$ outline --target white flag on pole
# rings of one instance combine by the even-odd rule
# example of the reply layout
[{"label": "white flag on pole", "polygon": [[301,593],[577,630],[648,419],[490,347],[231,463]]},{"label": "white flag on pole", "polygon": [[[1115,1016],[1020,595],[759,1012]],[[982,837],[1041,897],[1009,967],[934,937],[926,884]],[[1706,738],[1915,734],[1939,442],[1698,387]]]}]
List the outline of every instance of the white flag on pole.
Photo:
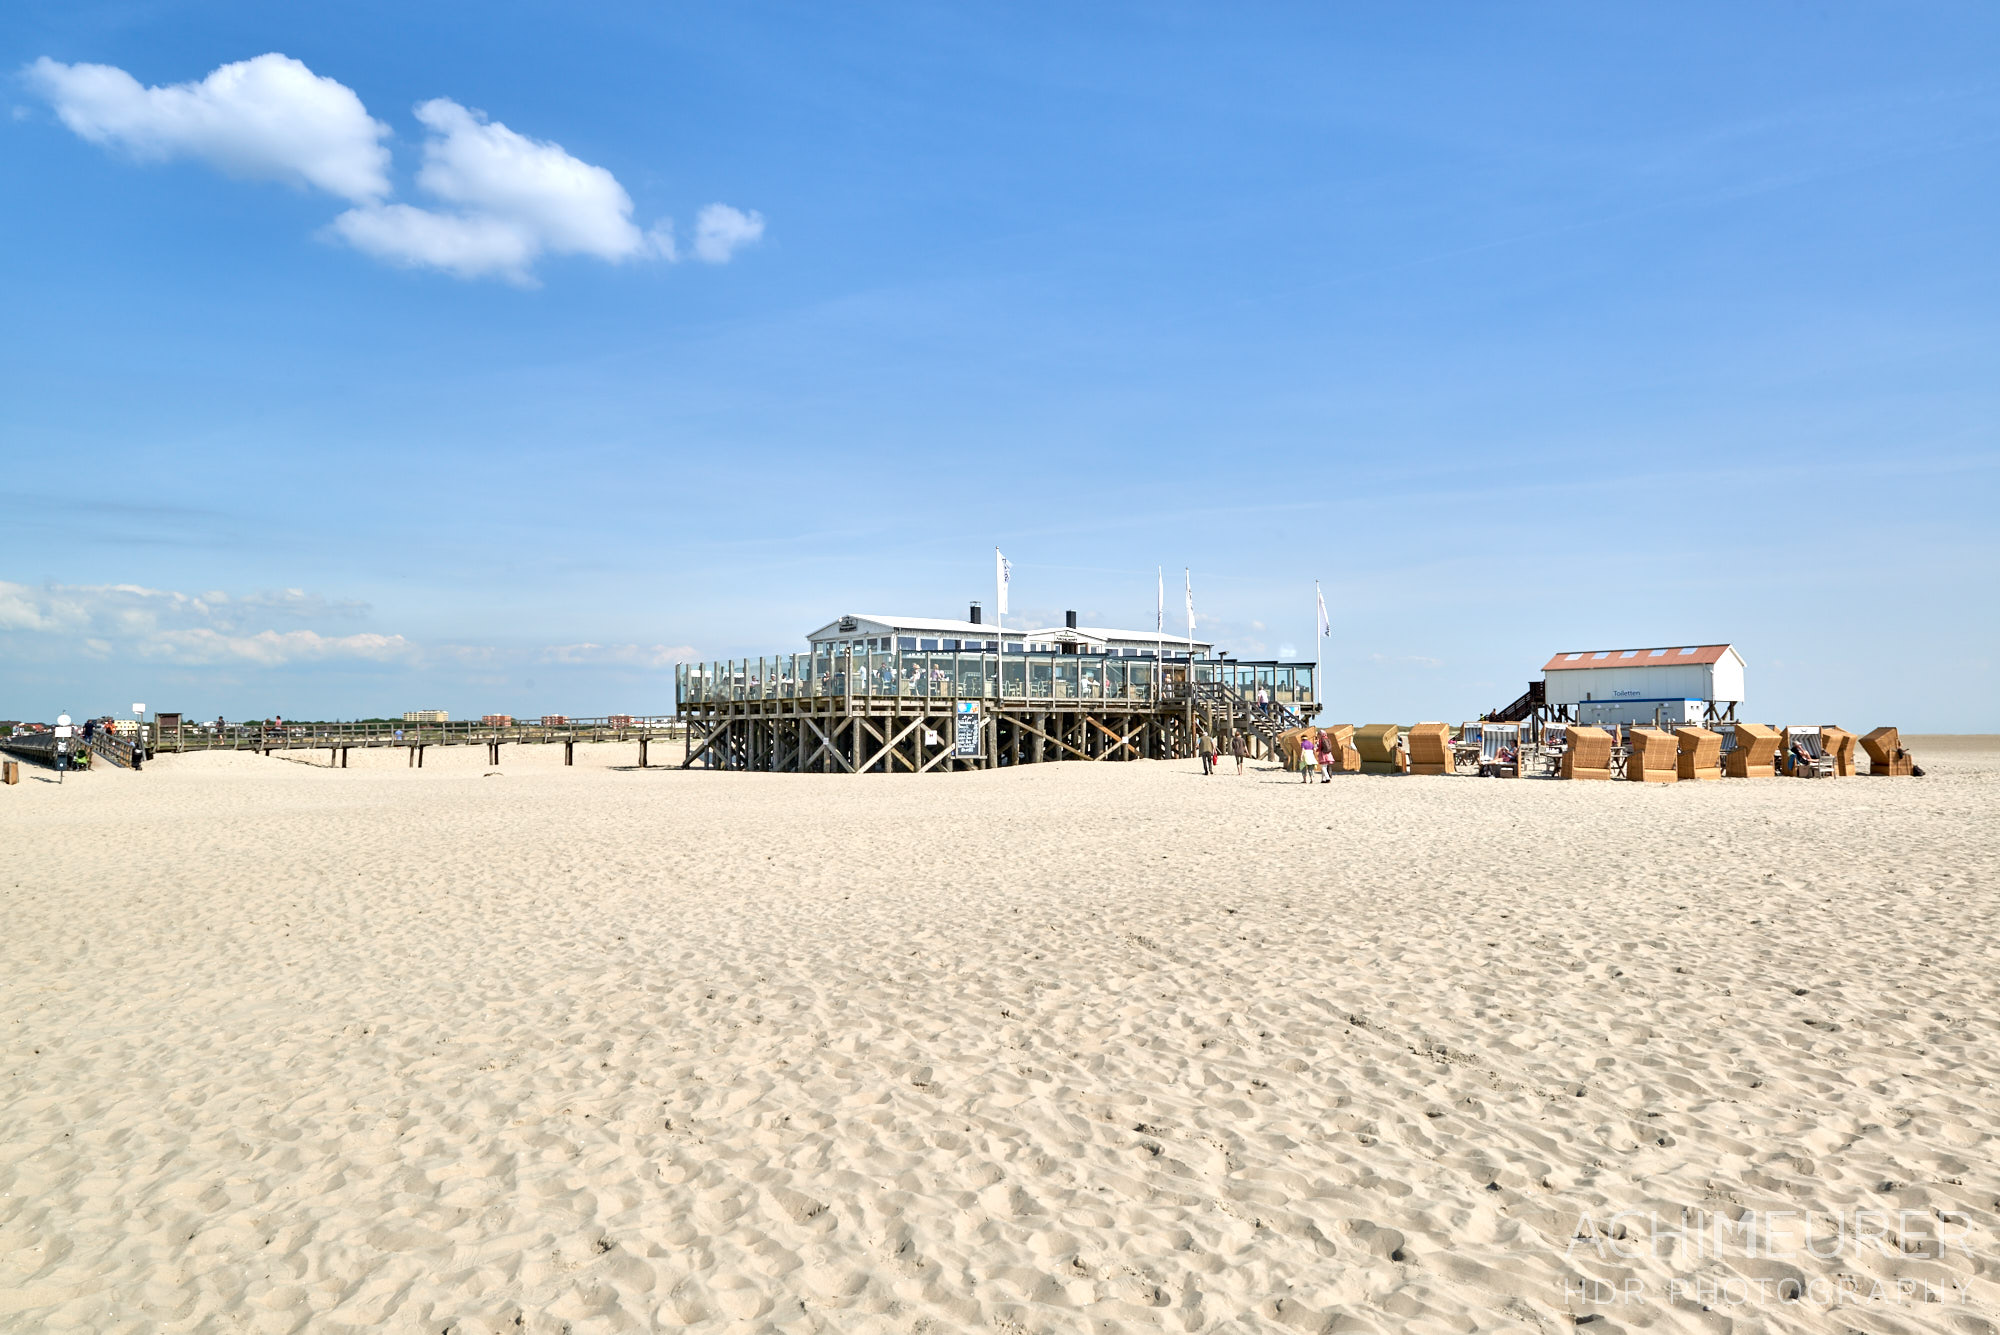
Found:
[{"label": "white flag on pole", "polygon": [[1156,572],[1158,579],[1158,585],[1156,607],[1156,633],[1163,633],[1164,623],[1164,588],[1163,567],[1156,567]]},{"label": "white flag on pole", "polygon": [[997,615],[1005,615],[1009,610],[1008,599],[1011,571],[1011,564],[996,546]]},{"label": "white flag on pole", "polygon": [[1188,621],[1189,638],[1192,639],[1196,624],[1195,610],[1192,597],[1191,584],[1191,572],[1184,567],[1184,576],[1186,580],[1186,609]]},{"label": "white flag on pole", "polygon": [[1324,636],[1330,636],[1330,619],[1325,600],[1316,580],[1316,595],[1319,626],[1319,635]]}]

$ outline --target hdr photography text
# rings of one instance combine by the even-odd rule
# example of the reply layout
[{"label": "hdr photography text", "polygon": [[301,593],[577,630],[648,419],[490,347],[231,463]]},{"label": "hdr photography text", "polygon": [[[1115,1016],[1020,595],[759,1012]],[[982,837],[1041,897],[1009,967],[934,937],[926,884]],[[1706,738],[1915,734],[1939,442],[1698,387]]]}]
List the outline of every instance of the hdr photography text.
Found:
[{"label": "hdr photography text", "polygon": [[[1898,1209],[1744,1211],[1734,1215],[1683,1209],[1676,1219],[1651,1210],[1627,1210],[1599,1219],[1583,1214],[1565,1252],[1566,1258],[1591,1257],[1604,1261],[1650,1259],[1683,1263],[1741,1259],[1838,1261],[1859,1259],[1869,1254],[1902,1259],[1940,1260],[1953,1251],[1967,1252],[1968,1218],[1932,1210]],[[1856,1303],[1939,1303],[1965,1300],[1963,1289],[1941,1277],[1870,1278],[1847,1272],[1829,1276],[1709,1275],[1669,1277],[1659,1286],[1641,1277],[1610,1279],[1569,1276],[1560,1281],[1564,1303],[1602,1306],[1642,1303],[1656,1292],[1667,1301],[1728,1307],[1777,1299],[1827,1306]]]},{"label": "hdr photography text", "polygon": [[[1829,1277],[1753,1277],[1729,1276],[1670,1277],[1663,1285],[1663,1298],[1670,1303],[1696,1302],[1706,1307],[1733,1307],[1772,1300],[1803,1301],[1818,1308],[1845,1304],[1897,1304],[1965,1302],[1968,1296],[1962,1288],[1915,1279],[1873,1280],[1849,1275]],[[1629,1277],[1619,1281],[1566,1277],[1559,1281],[1565,1306],[1617,1306],[1645,1304],[1651,1291],[1645,1280]]]},{"label": "hdr photography text", "polygon": [[1598,1220],[1586,1212],[1580,1219],[1565,1253],[1569,1258],[1583,1251],[1604,1260],[1650,1258],[1689,1261],[1735,1257],[1840,1259],[1874,1252],[1887,1256],[1938,1260],[1953,1250],[1964,1251],[1969,1219],[1939,1211],[1914,1209],[1796,1210],[1746,1211],[1732,1216],[1710,1211],[1682,1209],[1676,1220],[1651,1210],[1625,1210]]}]

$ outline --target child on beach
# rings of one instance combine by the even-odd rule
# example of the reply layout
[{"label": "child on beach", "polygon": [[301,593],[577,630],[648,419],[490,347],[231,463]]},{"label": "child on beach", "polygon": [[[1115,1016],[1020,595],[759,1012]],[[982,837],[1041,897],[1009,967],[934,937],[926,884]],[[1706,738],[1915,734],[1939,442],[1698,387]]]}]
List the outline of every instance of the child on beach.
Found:
[{"label": "child on beach", "polygon": [[1299,768],[1303,783],[1310,783],[1316,768],[1316,754],[1313,740],[1310,735],[1300,737]]}]

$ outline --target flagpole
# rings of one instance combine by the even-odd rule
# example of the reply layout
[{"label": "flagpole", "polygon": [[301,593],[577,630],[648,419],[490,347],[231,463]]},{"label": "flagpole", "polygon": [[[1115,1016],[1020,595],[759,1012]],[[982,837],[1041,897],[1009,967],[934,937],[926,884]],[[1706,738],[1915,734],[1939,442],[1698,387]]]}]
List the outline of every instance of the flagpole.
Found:
[{"label": "flagpole", "polygon": [[[995,686],[996,696],[995,705],[996,711],[1004,697],[1004,616],[1006,604],[1006,568],[1004,556],[996,545],[996,667]],[[998,716],[996,712],[994,723],[994,737],[995,763],[997,767],[998,735]]]},{"label": "flagpole", "polygon": [[1191,571],[1184,567],[1184,575],[1188,621],[1187,651],[1189,666],[1189,681],[1191,690],[1193,683],[1192,671],[1193,649],[1193,638],[1195,623],[1191,591]]},{"label": "flagpole", "polygon": [[1162,688],[1164,684],[1163,641],[1164,596],[1163,587],[1163,566],[1156,566],[1156,644],[1154,696],[1156,705],[1162,697]]},{"label": "flagpole", "polygon": [[1315,580],[1316,605],[1315,614],[1315,641],[1316,655],[1314,685],[1315,704],[1323,704],[1323,655],[1322,644],[1325,634],[1322,612],[1324,604],[1319,581]]},{"label": "flagpole", "polygon": [[1193,648],[1194,616],[1191,588],[1191,571],[1184,567],[1184,584],[1186,608],[1188,620],[1187,659],[1187,686],[1189,706],[1189,735],[1192,742],[1194,734],[1194,713],[1196,697],[1195,680],[1193,672]]}]

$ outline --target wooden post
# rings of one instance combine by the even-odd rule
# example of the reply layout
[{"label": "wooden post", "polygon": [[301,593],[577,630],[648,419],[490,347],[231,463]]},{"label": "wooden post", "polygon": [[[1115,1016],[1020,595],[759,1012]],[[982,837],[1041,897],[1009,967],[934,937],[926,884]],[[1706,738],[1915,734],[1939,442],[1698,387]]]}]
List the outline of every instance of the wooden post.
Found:
[{"label": "wooden post", "polygon": [[639,738],[639,767],[643,769],[648,767],[648,737],[642,732]]},{"label": "wooden post", "polygon": [[573,757],[574,739],[573,737],[564,741],[564,753],[565,757],[564,762],[565,766],[573,766]]}]

